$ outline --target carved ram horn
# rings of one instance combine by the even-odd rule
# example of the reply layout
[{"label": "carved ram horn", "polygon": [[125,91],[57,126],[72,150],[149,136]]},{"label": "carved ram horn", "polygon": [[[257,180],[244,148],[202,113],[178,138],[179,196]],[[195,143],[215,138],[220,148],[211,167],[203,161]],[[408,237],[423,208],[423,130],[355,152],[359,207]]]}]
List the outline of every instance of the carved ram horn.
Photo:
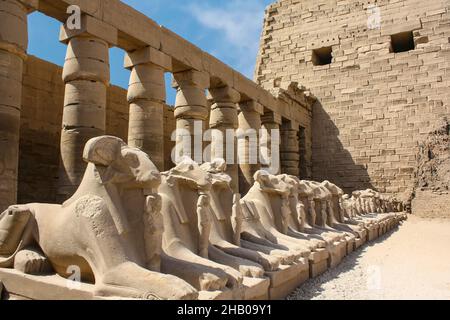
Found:
[{"label": "carved ram horn", "polygon": [[94,138],[88,141],[84,149],[83,156],[84,161],[98,165],[105,166],[109,166],[120,154],[121,148],[124,143],[122,139],[116,137],[110,136],[102,136],[100,137]]}]

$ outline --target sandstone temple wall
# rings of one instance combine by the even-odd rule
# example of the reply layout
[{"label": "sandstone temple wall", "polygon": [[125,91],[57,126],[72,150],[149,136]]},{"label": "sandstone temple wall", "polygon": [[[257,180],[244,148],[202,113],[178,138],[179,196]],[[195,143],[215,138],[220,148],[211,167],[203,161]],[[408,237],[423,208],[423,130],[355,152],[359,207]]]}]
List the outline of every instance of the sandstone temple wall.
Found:
[{"label": "sandstone temple wall", "polygon": [[[267,8],[255,78],[264,88],[283,87],[294,81],[309,88],[319,100],[313,108],[313,179],[320,181],[327,178],[349,191],[373,186],[381,192],[396,193],[409,192],[413,186],[419,142],[423,139],[442,118],[449,115],[450,107],[450,37],[450,2],[445,0],[420,1],[412,0],[345,1],[329,0],[280,0]],[[381,28],[376,28],[378,7],[381,14]],[[413,50],[395,53],[404,46],[412,46]]]}]

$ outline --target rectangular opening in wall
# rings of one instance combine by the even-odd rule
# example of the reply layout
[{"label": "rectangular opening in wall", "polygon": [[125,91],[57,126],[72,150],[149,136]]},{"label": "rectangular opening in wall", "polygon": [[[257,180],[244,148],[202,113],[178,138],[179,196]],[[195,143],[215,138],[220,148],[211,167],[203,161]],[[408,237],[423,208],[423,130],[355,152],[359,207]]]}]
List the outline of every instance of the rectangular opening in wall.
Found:
[{"label": "rectangular opening in wall", "polygon": [[332,60],[332,47],[324,47],[322,48],[313,50],[312,55],[312,61],[315,66],[318,66],[331,64]]},{"label": "rectangular opening in wall", "polygon": [[415,48],[414,37],[412,31],[408,31],[410,32],[404,32],[393,35],[391,35],[391,44],[392,52],[397,53],[401,52],[405,52],[416,49]]}]

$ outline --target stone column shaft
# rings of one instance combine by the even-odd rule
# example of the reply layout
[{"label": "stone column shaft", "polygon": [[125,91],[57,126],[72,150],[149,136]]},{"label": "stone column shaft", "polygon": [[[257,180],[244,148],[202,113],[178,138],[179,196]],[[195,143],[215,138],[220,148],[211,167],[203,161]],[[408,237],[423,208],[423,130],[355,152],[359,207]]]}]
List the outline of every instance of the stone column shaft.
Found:
[{"label": "stone column shaft", "polygon": [[107,91],[110,79],[109,54],[109,47],[117,42],[117,30],[89,16],[83,16],[81,30],[71,30],[63,26],[61,30],[60,41],[68,44],[66,58],[63,70],[63,79],[65,83],[65,93],[61,142],[61,158],[58,195],[61,200],[67,199],[75,192],[83,177],[86,167],[82,155],[86,142],[92,138],[106,134],[106,113]]},{"label": "stone column shaft", "polygon": [[127,54],[125,58],[125,67],[131,69],[131,73],[128,92],[128,101],[130,105],[128,139],[129,145],[140,149],[147,153],[160,171],[164,171],[164,109],[166,105],[165,71],[170,69],[171,62],[171,58],[163,53],[152,48],[148,47]]},{"label": "stone column shaft", "polygon": [[[268,153],[270,165],[262,165],[262,169],[268,170],[272,170],[277,169],[277,172],[270,172],[273,174],[279,174],[281,171],[281,167],[279,149],[281,141],[272,141],[271,135],[273,130],[278,130],[280,133],[280,126],[282,123],[282,119],[280,115],[273,112],[267,112],[261,117],[262,123],[262,129],[266,130],[268,134],[268,138],[267,141],[261,141],[261,148],[268,148]],[[272,149],[278,154],[272,156]],[[276,159],[277,163],[272,163],[272,158]],[[272,146],[273,143],[276,143],[277,145]]]},{"label": "stone column shaft", "polygon": [[299,177],[300,173],[300,156],[299,133],[299,124],[293,121],[286,122],[288,123],[283,123],[281,131],[281,144],[280,148],[281,168],[282,173],[291,175]]},{"label": "stone column shaft", "polygon": [[[212,137],[211,152],[211,159],[222,158],[227,161],[227,169],[226,173],[231,176],[232,180],[231,187],[235,193],[239,193],[239,173],[237,159],[237,147],[235,134],[238,127],[238,113],[237,104],[240,99],[240,94],[235,90],[227,86],[224,87],[211,89],[209,89],[210,95],[214,103],[211,108],[210,121],[210,129],[218,130],[222,133],[222,137],[218,138],[213,135]],[[227,130],[233,130],[233,136],[227,136]],[[229,155],[227,153],[232,154],[232,159],[229,159]],[[233,141],[229,141],[229,137],[233,137]]]},{"label": "stone column shaft", "polygon": [[[174,114],[176,121],[176,126],[177,132],[176,143],[179,150],[178,156],[189,156],[194,160],[201,163],[203,160],[203,130],[205,126],[205,122],[209,115],[208,106],[205,91],[210,85],[209,75],[194,70],[190,70],[173,74],[173,86],[177,91]],[[183,144],[184,138],[189,138],[191,141],[190,149],[188,151]],[[194,143],[197,141],[199,144],[196,149]],[[199,125],[196,128],[196,123]]]},{"label": "stone column shaft", "polygon": [[[254,175],[261,167],[259,156],[259,134],[262,125],[261,116],[264,113],[263,106],[255,101],[247,101],[239,104],[240,113],[238,117],[239,127],[239,134],[244,135],[242,138],[238,135],[238,146],[239,172],[239,190],[242,195],[245,195],[254,184]],[[256,143],[254,146],[251,142],[248,134],[252,132],[247,130],[254,130],[256,135]],[[256,157],[256,163],[251,163],[253,159],[250,158]]]},{"label": "stone column shaft", "polygon": [[12,0],[4,0],[0,2],[0,151],[0,212],[3,212],[9,206],[17,203],[18,170],[19,156],[20,120],[22,100],[22,85],[23,63],[26,58],[26,54],[28,42],[27,21],[27,9],[20,1]]}]

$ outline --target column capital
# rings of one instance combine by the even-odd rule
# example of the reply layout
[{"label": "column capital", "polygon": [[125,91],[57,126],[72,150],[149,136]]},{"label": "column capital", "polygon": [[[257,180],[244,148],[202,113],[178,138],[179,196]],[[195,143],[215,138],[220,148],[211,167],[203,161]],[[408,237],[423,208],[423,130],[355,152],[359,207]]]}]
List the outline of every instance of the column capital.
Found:
[{"label": "column capital", "polygon": [[70,29],[66,24],[61,26],[60,33],[60,41],[66,44],[74,37],[88,37],[90,36],[98,38],[105,41],[111,46],[116,46],[118,43],[118,30],[112,26],[86,14],[82,14],[81,21],[81,29]]},{"label": "column capital", "polygon": [[127,69],[131,69],[135,66],[143,64],[152,64],[160,67],[166,71],[170,71],[172,68],[172,58],[169,56],[158,50],[148,46],[144,48],[131,52],[126,52],[124,60],[124,67]]},{"label": "column capital", "polygon": [[255,112],[261,115],[265,114],[264,113],[264,108],[261,104],[254,100],[250,100],[242,102],[239,103],[239,107],[242,112]]},{"label": "column capital", "polygon": [[272,112],[266,112],[261,118],[263,124],[266,123],[275,123],[279,125],[283,124],[282,123],[282,117],[281,115],[271,111]]},{"label": "column capital", "polygon": [[236,90],[228,86],[223,86],[225,87],[215,88],[211,88],[207,91],[209,91],[208,95],[208,99],[210,99],[215,103],[235,103],[235,104],[239,102],[241,97],[240,93]]},{"label": "column capital", "polygon": [[210,78],[209,74],[202,72],[194,70],[189,70],[187,71],[179,72],[173,74],[172,87],[177,88],[185,86],[193,86],[198,87],[202,89],[207,89],[210,85]]}]

